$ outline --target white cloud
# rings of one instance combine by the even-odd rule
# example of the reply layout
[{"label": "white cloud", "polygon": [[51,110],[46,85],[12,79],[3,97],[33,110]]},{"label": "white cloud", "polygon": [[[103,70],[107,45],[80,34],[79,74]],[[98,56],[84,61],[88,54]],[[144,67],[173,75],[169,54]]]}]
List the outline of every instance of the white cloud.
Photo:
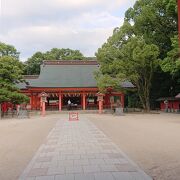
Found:
[{"label": "white cloud", "polygon": [[[37,51],[46,51],[54,47],[78,49],[85,55],[89,56],[93,56],[95,52],[106,40],[112,33],[113,28],[123,23],[123,12],[121,12],[122,16],[114,15],[113,11],[115,11],[119,8],[121,11],[121,6],[128,4],[127,8],[128,8],[130,1],[126,2],[123,0],[70,0],[33,0],[29,1],[21,0],[3,0],[3,15],[1,18],[2,27],[0,30],[0,37],[1,41],[12,44],[21,52],[21,56],[24,60]],[[132,0],[130,5],[134,5],[132,1],[136,0]]]},{"label": "white cloud", "polygon": [[52,13],[50,12],[54,10],[54,11],[59,10],[59,11],[64,10],[62,11],[66,10],[67,12],[68,8],[70,11],[75,10],[79,11],[80,8],[81,12],[84,8],[84,10],[88,9],[90,10],[94,7],[108,10],[113,8],[119,8],[120,10],[120,6],[126,4],[130,2],[134,2],[134,0],[129,0],[131,1],[127,2],[123,0],[111,0],[113,1],[107,0],[12,0],[1,0],[2,2],[2,9],[5,16],[15,16],[24,15],[41,14]]}]

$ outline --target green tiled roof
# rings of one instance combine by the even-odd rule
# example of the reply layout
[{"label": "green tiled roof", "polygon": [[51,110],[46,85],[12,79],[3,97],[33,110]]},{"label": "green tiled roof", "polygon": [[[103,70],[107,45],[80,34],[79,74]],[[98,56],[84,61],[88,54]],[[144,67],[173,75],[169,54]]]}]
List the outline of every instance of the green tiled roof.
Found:
[{"label": "green tiled roof", "polygon": [[30,87],[76,87],[97,87],[97,85],[96,81],[94,77],[94,71],[98,70],[98,65],[44,65],[43,67],[42,65],[41,72],[39,78],[30,82]]},{"label": "green tiled roof", "polygon": [[[20,89],[24,89],[28,87],[32,87],[60,88],[74,88],[93,87],[97,87],[97,83],[94,76],[94,72],[98,70],[99,66],[96,61],[45,61],[41,66],[41,71],[39,77],[33,78],[29,78],[27,77],[25,78],[28,83],[28,85],[24,83],[17,84]],[[130,88],[134,87],[131,82],[123,82],[119,84],[121,85],[121,86],[126,88]]]}]

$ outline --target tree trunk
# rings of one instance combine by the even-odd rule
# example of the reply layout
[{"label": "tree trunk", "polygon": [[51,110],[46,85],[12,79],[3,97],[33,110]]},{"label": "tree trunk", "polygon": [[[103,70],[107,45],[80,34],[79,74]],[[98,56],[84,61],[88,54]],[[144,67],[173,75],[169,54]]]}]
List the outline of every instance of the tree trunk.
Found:
[{"label": "tree trunk", "polygon": [[149,95],[146,100],[146,106],[147,112],[150,112],[150,104]]},{"label": "tree trunk", "polygon": [[149,89],[145,88],[142,90],[138,90],[138,94],[142,105],[145,112],[150,112],[150,106],[149,93]]}]

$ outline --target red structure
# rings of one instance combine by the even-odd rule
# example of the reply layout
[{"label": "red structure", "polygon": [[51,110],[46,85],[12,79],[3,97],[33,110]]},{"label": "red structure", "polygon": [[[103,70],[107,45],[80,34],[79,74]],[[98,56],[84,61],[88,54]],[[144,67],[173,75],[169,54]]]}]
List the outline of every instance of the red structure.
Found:
[{"label": "red structure", "polygon": [[[25,76],[26,84],[24,83],[18,84],[18,87],[22,90],[20,91],[30,97],[30,104],[27,106],[32,110],[39,110],[43,109],[52,110],[56,110],[61,111],[68,108],[68,100],[70,100],[72,109],[80,109],[84,110],[89,109],[100,109],[100,113],[102,113],[103,108],[110,108],[111,104],[110,99],[114,99],[114,103],[119,99],[124,108],[124,94],[121,92],[116,92],[109,88],[108,92],[102,96],[99,102],[99,92],[96,81],[94,77],[94,72],[99,69],[99,64],[95,61],[84,61],[74,60],[72,61],[44,61],[41,67],[41,71],[39,76]],[[41,96],[42,92],[47,93],[47,98],[44,104],[46,107],[42,106]],[[130,88],[135,87],[129,82],[124,82],[119,84],[125,88]]]},{"label": "red structure", "polygon": [[179,112],[180,110],[180,96],[177,95],[176,97],[168,97],[158,98],[160,99],[156,100],[160,102],[160,108],[162,111],[173,112]]}]

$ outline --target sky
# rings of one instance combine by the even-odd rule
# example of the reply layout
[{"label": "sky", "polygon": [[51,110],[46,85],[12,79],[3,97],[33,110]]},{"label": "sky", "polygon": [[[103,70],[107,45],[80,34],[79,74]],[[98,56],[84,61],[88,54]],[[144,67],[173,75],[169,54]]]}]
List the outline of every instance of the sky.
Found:
[{"label": "sky", "polygon": [[24,61],[38,51],[44,52],[54,48],[68,48],[80,50],[85,56],[94,56],[95,53],[102,45],[112,33],[114,28],[122,25],[125,11],[129,8],[133,6],[136,0],[0,0],[1,4],[0,9],[0,41],[9,44],[14,45],[20,53],[20,59]]}]

